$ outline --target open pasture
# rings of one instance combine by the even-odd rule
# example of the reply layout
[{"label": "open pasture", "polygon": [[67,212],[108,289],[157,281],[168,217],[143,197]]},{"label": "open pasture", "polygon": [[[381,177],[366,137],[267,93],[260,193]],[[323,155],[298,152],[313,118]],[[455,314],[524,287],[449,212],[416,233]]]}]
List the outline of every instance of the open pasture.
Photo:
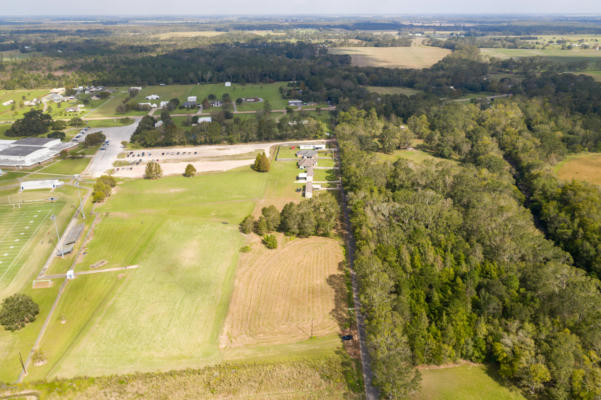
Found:
[{"label": "open pasture", "polygon": [[415,46],[409,47],[351,47],[331,48],[329,51],[334,54],[347,54],[351,56],[353,65],[395,68],[428,68],[449,54],[451,50],[435,47]]},{"label": "open pasture", "polygon": [[408,96],[411,96],[415,94],[423,93],[419,90],[407,87],[395,86],[386,87],[382,86],[366,86],[366,89],[371,92],[383,95],[393,95],[400,94]]},{"label": "open pasture", "polygon": [[597,153],[581,153],[569,156],[554,167],[554,171],[561,180],[567,181],[574,180],[585,181],[597,185],[601,185],[601,154]]},{"label": "open pasture", "polygon": [[105,268],[139,265],[137,270],[80,276],[69,284],[56,312],[57,317],[51,324],[40,347],[50,362],[42,366],[33,367],[28,379],[60,376],[89,375],[175,369],[205,365],[219,360],[218,338],[228,307],[239,250],[243,242],[237,223],[254,208],[254,203],[265,192],[266,176],[245,168],[222,174],[207,174],[192,178],[172,177],[154,181],[143,180],[129,181],[119,186],[116,193],[96,211],[102,218],[92,233],[84,255],[75,266],[76,271],[92,269],[101,262]]},{"label": "open pasture", "polygon": [[548,58],[557,61],[580,61],[593,60],[601,58],[601,51],[590,49],[573,49],[569,50],[555,49],[516,49],[494,48],[482,48],[480,50],[483,55],[496,58],[503,59],[526,57],[539,57]]},{"label": "open pasture", "polygon": [[486,366],[466,364],[444,368],[421,369],[422,379],[421,386],[419,392],[412,396],[412,400],[478,400],[482,399],[493,400],[526,400],[517,389],[511,389],[497,381],[493,376],[489,375]]},{"label": "open pasture", "polygon": [[313,336],[322,336],[338,332],[336,313],[340,311],[337,307],[336,300],[344,288],[343,277],[340,265],[344,259],[340,242],[334,239],[315,237],[307,239],[290,239],[278,234],[279,248],[271,251],[258,242],[253,244],[251,252],[243,254],[240,261],[230,308],[223,333],[220,340],[222,347],[233,347],[252,344],[272,344],[292,343],[308,339]]}]

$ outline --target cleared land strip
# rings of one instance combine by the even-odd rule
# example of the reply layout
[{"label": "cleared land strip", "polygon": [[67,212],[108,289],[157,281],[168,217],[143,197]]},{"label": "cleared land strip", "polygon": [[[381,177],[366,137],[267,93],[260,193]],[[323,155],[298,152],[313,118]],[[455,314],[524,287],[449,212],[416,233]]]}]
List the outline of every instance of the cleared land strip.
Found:
[{"label": "cleared land strip", "polygon": [[[136,269],[140,266],[136,265],[130,265],[132,266],[121,267],[117,267],[104,269],[94,270],[87,270],[79,272],[74,273],[75,277],[82,275],[96,274],[98,273],[113,272],[127,270]],[[45,275],[39,279],[57,279],[66,278],[68,274],[52,274],[50,275]]]}]

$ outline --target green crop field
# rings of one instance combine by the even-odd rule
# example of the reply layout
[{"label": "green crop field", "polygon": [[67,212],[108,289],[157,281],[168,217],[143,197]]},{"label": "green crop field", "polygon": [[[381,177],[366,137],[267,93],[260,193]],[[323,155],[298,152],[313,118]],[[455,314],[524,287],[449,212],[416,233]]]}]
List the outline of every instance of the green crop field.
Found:
[{"label": "green crop field", "polygon": [[525,398],[516,390],[512,390],[495,380],[492,376],[488,374],[485,366],[462,365],[455,367],[421,370],[422,380],[420,391],[411,398],[414,400],[478,400],[482,399],[493,400],[524,400]]}]

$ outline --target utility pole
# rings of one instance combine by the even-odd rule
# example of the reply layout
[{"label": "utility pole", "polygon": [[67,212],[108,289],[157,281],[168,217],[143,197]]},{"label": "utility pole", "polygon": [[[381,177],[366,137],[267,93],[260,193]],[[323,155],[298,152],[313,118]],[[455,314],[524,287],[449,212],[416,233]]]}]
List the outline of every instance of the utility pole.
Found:
[{"label": "utility pole", "polygon": [[[60,237],[57,226],[56,221],[56,217],[55,215],[51,215],[51,220],[53,220],[57,236],[57,249],[59,249]],[[60,249],[60,253],[62,258],[64,259],[63,249]]]}]

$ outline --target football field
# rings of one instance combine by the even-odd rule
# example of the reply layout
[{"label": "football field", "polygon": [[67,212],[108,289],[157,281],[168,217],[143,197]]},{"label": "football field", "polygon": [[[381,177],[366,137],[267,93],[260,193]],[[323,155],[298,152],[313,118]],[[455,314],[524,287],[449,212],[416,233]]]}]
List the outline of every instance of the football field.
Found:
[{"label": "football field", "polygon": [[28,246],[44,222],[47,221],[56,210],[60,210],[62,204],[54,203],[34,203],[21,205],[20,208],[9,205],[0,205],[0,285],[8,284],[14,277],[27,257],[28,250],[32,252],[36,251],[35,247]]}]

